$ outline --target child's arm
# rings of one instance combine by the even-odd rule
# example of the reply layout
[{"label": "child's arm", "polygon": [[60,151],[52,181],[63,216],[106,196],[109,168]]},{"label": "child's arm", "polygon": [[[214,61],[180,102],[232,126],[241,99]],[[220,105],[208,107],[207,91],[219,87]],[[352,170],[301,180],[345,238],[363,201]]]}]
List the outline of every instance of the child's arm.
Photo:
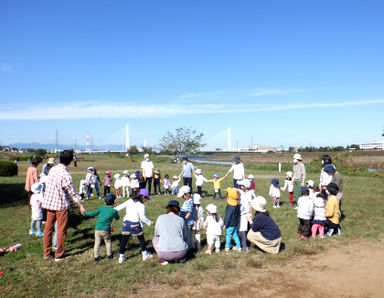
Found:
[{"label": "child's arm", "polygon": [[100,213],[100,208],[97,209],[97,210],[89,212],[83,212],[82,214],[83,216],[92,217]]},{"label": "child's arm", "polygon": [[116,211],[119,211],[126,208],[130,201],[129,200],[119,205],[114,208]]}]

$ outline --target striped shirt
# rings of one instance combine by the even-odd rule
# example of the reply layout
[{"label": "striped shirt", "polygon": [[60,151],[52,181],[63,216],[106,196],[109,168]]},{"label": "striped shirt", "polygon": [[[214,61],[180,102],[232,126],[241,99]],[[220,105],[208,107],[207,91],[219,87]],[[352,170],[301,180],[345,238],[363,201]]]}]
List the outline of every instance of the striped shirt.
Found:
[{"label": "striped shirt", "polygon": [[70,195],[75,203],[80,202],[81,199],[79,195],[76,191],[72,179],[71,175],[65,165],[60,164],[55,166],[50,170],[46,184],[46,188],[43,201],[42,203],[42,207],[48,210],[54,210],[58,211],[68,209],[70,208]]}]

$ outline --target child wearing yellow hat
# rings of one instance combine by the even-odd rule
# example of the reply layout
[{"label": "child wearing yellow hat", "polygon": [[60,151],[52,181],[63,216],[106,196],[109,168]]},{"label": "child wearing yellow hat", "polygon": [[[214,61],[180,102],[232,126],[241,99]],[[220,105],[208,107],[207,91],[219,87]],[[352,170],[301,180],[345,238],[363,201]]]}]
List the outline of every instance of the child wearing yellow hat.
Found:
[{"label": "child wearing yellow hat", "polygon": [[229,251],[231,244],[232,237],[234,240],[236,245],[233,249],[237,251],[241,251],[241,245],[240,240],[238,234],[238,230],[240,223],[240,207],[238,201],[238,191],[234,188],[227,188],[226,190],[228,195],[227,200],[226,214],[225,215],[224,223],[226,230],[226,236],[225,251]]}]

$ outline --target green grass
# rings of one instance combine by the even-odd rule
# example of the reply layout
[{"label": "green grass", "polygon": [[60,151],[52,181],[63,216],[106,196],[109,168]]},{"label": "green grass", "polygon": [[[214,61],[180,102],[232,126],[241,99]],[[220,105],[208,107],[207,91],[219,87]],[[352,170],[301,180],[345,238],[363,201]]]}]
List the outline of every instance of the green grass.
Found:
[{"label": "green grass", "polygon": [[[343,245],[352,240],[362,238],[376,238],[383,232],[384,220],[384,210],[382,199],[384,195],[383,179],[375,178],[345,176],[343,206],[346,217],[343,222],[342,235],[330,238],[320,239],[316,238],[306,242],[300,240],[295,236],[298,222],[295,211],[288,206],[288,192],[282,192],[282,208],[273,210],[271,200],[267,198],[271,178],[284,179],[283,174],[276,171],[252,169],[246,169],[246,174],[256,174],[256,193],[265,196],[268,202],[267,207],[281,230],[285,249],[278,255],[265,255],[254,249],[248,254],[234,252],[209,255],[204,254],[204,248],[186,263],[162,266],[157,263],[157,257],[143,264],[137,238],[128,243],[126,254],[129,260],[120,266],[115,258],[112,262],[104,258],[96,265],[93,261],[94,228],[97,218],[85,218],[80,215],[77,206],[71,210],[70,225],[66,242],[66,249],[69,257],[61,263],[56,263],[52,260],[42,260],[42,239],[28,235],[30,220],[30,214],[24,189],[24,175],[26,168],[26,162],[20,162],[19,177],[0,177],[0,247],[6,247],[18,243],[24,244],[21,250],[0,256],[0,271],[5,272],[0,277],[0,296],[61,296],[83,294],[110,296],[118,294],[125,295],[138,292],[142,286],[147,287],[165,284],[177,289],[185,284],[198,285],[201,280],[209,278],[213,285],[225,283],[228,278],[234,278],[247,269],[260,268],[269,264],[279,264],[287,262],[294,256],[315,254],[325,250],[329,247]],[[120,158],[112,157],[93,156],[87,160],[81,160],[79,168],[70,167],[76,186],[84,176],[88,166],[93,165],[98,168],[100,177],[106,169],[121,173],[126,167],[130,172],[140,168],[139,161],[133,162]],[[165,211],[167,201],[176,197],[153,196],[153,200],[146,203],[147,217],[154,220]],[[229,166],[209,165],[201,165],[205,177],[211,178],[215,172],[224,175]],[[168,174],[171,176],[180,172],[180,165],[171,165],[166,162],[154,164],[161,169],[162,175]],[[122,220],[112,222],[116,232],[113,235],[113,251],[117,257]],[[210,203],[213,192],[213,184],[205,184],[203,188],[208,192],[202,202],[203,207]],[[104,203],[95,199],[84,202],[86,210],[94,210]],[[145,226],[145,236],[149,249],[152,250],[151,239],[155,228]],[[220,202],[216,200],[220,215],[224,218],[225,201]],[[222,190],[232,184],[232,180],[229,176],[223,183]],[[308,178],[318,182],[319,175],[310,173]],[[105,258],[105,247],[101,246],[100,255]],[[202,239],[204,245],[205,237],[203,232]],[[124,202],[121,198],[117,203]],[[121,218],[125,214],[120,212]]]}]

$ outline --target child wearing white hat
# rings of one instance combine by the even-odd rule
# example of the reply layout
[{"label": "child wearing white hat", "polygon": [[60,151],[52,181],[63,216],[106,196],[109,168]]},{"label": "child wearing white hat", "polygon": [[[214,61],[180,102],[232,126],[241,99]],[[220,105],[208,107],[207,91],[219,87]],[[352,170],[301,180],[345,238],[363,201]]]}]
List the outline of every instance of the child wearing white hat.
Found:
[{"label": "child wearing white hat", "polygon": [[116,198],[121,198],[121,190],[122,184],[121,177],[119,173],[118,173],[114,175],[115,180],[114,187],[116,191]]},{"label": "child wearing white hat", "polygon": [[[43,186],[42,184],[38,182],[39,183],[34,183],[31,187],[32,195],[30,200],[30,204],[32,213],[31,218],[31,228],[29,232],[30,235],[43,236],[43,233],[41,229],[41,225],[43,217],[43,213],[42,204],[43,196],[42,192],[43,190]],[[38,230],[35,230],[35,224],[36,225],[36,229]]]},{"label": "child wearing white hat", "polygon": [[201,234],[200,232],[204,223],[204,211],[200,204],[201,202],[201,197],[199,194],[195,193],[196,194],[193,194],[194,211],[195,219],[194,217],[194,222],[192,230],[192,239],[195,243],[195,247],[199,250],[201,249]]},{"label": "child wearing white hat", "polygon": [[202,174],[202,170],[200,169],[195,169],[197,170],[193,173],[196,180],[195,185],[196,183],[197,192],[201,197],[202,195],[202,187],[204,183],[208,181]]},{"label": "child wearing white hat", "polygon": [[129,198],[130,196],[129,189],[130,185],[130,181],[129,174],[128,170],[124,170],[123,173],[123,177],[121,177],[122,188],[123,192],[122,196],[125,197]]},{"label": "child wearing white hat", "polygon": [[286,176],[285,180],[284,187],[281,188],[282,191],[284,191],[287,189],[288,193],[289,191],[290,206],[293,206],[294,190],[294,184],[292,180],[292,175],[294,174],[290,171],[288,171],[287,173],[286,171]]},{"label": "child wearing white hat", "polygon": [[171,187],[172,187],[172,195],[177,195],[179,191],[178,185],[179,185],[180,180],[178,176],[173,176],[172,180],[173,180]]},{"label": "child wearing white hat", "polygon": [[206,251],[207,254],[212,254],[213,246],[215,246],[216,253],[220,253],[220,238],[222,234],[222,229],[224,228],[224,224],[223,221],[217,213],[217,208],[214,204],[210,204],[206,207],[207,213],[207,217],[205,221],[203,226],[206,231],[208,248]]}]

